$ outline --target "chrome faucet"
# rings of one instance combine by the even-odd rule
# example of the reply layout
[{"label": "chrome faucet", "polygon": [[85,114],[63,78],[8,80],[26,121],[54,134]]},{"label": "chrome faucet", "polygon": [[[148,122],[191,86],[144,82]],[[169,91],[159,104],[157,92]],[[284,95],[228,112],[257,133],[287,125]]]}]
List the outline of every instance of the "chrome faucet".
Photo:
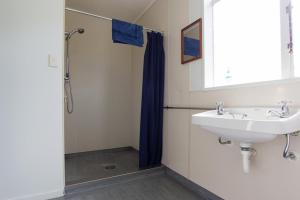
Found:
[{"label": "chrome faucet", "polygon": [[280,104],[280,111],[273,110],[269,110],[268,113],[276,116],[281,118],[285,118],[289,117],[290,113],[290,110],[288,104],[292,102],[289,101],[281,101]]},{"label": "chrome faucet", "polygon": [[224,103],[222,102],[217,102],[216,105],[217,115],[224,115],[225,111],[224,110]]},{"label": "chrome faucet", "polygon": [[284,117],[288,117],[290,114],[290,110],[288,104],[292,102],[286,101],[281,101],[281,110],[282,114]]}]

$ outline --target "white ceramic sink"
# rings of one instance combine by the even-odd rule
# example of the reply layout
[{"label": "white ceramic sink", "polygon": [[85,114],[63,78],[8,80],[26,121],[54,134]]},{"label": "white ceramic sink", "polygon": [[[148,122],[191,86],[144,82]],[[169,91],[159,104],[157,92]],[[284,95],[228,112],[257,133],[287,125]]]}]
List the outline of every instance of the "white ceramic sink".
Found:
[{"label": "white ceramic sink", "polygon": [[[285,158],[295,159],[295,154],[289,151],[289,135],[292,133],[299,132],[300,128],[300,109],[289,109],[289,113],[284,113],[288,115],[283,115],[282,109],[269,107],[267,108],[232,108],[224,109],[223,115],[219,115],[216,110],[209,111],[193,115],[192,119],[192,123],[198,125],[223,139],[235,141],[240,143],[243,167],[243,171],[246,173],[250,173],[250,160],[255,154],[256,150],[252,146],[253,143],[261,143],[270,141],[274,139],[279,135],[284,135],[287,139],[283,154]],[[222,144],[227,144],[221,139],[218,141]],[[285,118],[278,117],[280,116],[285,117]]]},{"label": "white ceramic sink", "polygon": [[192,123],[198,125],[207,130],[217,135],[217,136],[242,143],[258,143],[270,141],[276,138],[276,136],[284,134],[292,133],[300,130],[300,109],[290,109],[290,115],[286,118],[282,118],[269,114],[269,110],[275,110],[279,112],[281,110],[278,108],[266,107],[264,108],[229,108],[225,109],[224,115],[218,115],[216,110],[209,111],[193,115],[192,119]]}]

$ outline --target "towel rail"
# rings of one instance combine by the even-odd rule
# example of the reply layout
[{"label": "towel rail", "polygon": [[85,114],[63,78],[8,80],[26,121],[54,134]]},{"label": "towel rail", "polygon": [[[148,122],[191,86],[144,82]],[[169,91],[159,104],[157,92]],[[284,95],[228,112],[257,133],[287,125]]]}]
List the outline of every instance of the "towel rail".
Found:
[{"label": "towel rail", "polygon": [[183,107],[169,106],[165,106],[164,109],[169,110],[201,110],[205,111],[210,110],[215,110],[215,108],[211,108],[197,107]]},{"label": "towel rail", "polygon": [[[71,8],[66,7],[65,10],[68,11],[74,12],[85,15],[101,19],[106,20],[112,21],[112,18],[110,18],[94,14],[79,10]],[[149,31],[150,31],[158,32],[162,34],[165,32],[158,30],[153,29],[146,27],[144,27],[144,30]]]}]

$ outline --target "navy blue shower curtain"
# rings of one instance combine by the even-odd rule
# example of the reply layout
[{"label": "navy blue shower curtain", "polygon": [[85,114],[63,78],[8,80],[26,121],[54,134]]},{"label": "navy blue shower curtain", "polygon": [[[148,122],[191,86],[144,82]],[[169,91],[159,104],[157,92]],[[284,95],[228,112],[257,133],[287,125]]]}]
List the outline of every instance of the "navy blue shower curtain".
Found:
[{"label": "navy blue shower curtain", "polygon": [[162,153],[162,146],[163,118],[164,92],[165,61],[165,56],[163,44],[163,38],[162,34],[153,32],[148,32],[147,35],[148,41],[145,53],[144,60],[143,82],[142,99],[141,118],[140,131],[140,135],[139,164],[140,168],[149,168],[161,165]]}]

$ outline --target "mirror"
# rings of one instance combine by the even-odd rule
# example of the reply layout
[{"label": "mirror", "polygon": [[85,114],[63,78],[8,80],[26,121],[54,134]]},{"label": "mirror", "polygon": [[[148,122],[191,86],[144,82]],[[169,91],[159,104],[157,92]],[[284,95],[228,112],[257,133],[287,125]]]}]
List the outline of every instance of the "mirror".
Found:
[{"label": "mirror", "polygon": [[181,63],[184,64],[202,58],[202,19],[198,19],[198,20],[194,22],[181,30]]}]

